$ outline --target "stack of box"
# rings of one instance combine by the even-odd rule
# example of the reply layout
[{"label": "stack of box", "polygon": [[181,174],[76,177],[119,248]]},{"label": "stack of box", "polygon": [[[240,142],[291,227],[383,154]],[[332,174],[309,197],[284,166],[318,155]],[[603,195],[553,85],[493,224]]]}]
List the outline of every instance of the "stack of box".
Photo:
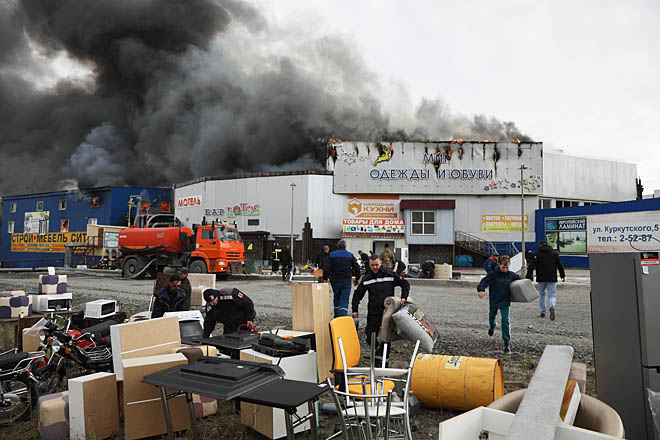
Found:
[{"label": "stack of box", "polygon": [[54,312],[62,310],[68,310],[71,308],[72,294],[68,292],[67,275],[54,275],[54,268],[49,268],[49,275],[39,275],[38,295],[34,295],[33,302],[35,311],[44,312]]},{"label": "stack of box", "polygon": [[0,318],[15,318],[29,316],[32,314],[32,296],[28,295],[23,291],[4,291],[0,293]]}]

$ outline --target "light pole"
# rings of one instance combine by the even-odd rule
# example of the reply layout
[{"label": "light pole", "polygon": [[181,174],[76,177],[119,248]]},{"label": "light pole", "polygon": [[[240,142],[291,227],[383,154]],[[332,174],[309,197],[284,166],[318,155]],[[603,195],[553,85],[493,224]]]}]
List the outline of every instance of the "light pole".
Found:
[{"label": "light pole", "polygon": [[520,185],[521,189],[521,231],[522,261],[521,276],[524,277],[526,276],[526,270],[525,247],[525,213],[524,190],[524,170],[528,168],[522,163],[520,167],[521,175]]},{"label": "light pole", "polygon": [[291,218],[290,241],[290,250],[292,262],[292,272],[293,270],[293,266],[294,244],[294,195],[295,183],[291,183],[291,187],[292,191],[291,196]]}]

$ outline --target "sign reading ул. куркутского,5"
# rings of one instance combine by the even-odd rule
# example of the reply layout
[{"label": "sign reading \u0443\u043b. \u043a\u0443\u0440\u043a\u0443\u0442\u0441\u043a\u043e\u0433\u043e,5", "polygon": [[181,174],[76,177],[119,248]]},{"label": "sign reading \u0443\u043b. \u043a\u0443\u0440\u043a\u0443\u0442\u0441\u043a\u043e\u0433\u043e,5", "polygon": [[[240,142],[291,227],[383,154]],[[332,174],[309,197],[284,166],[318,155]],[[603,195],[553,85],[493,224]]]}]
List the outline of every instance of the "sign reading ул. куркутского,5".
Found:
[{"label": "sign reading \u0443\u043b. \u043a\u0443\u0440\u043a\u0443\u0442\u0441\u043a\u043e\u0433\u043e,5", "polygon": [[639,252],[651,252],[660,251],[660,211],[645,211],[643,212],[604,214],[587,216],[588,253]]},{"label": "sign reading \u0443\u043b. \u043a\u0443\u0440\u043a\u0443\u0442\u0441\u043a\u043e\u0433\u043e,5", "polygon": [[334,193],[363,193],[416,194],[423,193],[446,194],[478,194],[491,195],[521,193],[520,166],[525,166],[523,183],[524,191],[529,194],[541,194],[543,189],[543,163],[541,143],[456,142],[334,142],[329,144],[328,169],[334,172]]}]

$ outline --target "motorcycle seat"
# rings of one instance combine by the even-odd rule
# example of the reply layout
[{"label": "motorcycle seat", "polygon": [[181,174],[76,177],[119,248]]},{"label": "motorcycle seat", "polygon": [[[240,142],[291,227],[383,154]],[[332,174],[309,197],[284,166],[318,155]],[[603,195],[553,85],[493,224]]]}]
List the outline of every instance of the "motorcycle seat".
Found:
[{"label": "motorcycle seat", "polygon": [[109,320],[84,329],[80,329],[81,333],[91,333],[94,339],[98,342],[103,338],[110,334],[110,327],[119,323],[113,320]]},{"label": "motorcycle seat", "polygon": [[29,358],[29,353],[23,352],[17,353],[11,353],[0,356],[0,370],[10,370],[14,368],[18,363],[25,359]]}]

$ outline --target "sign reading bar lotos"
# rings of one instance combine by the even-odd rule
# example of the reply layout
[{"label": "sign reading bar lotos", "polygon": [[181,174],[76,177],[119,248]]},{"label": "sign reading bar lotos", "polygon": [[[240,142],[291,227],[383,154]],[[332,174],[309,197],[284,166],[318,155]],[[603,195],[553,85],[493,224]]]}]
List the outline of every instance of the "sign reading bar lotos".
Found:
[{"label": "sign reading bar lotos", "polygon": [[66,244],[73,243],[82,243],[86,242],[86,232],[59,232],[57,233],[48,233],[44,234],[30,233],[14,233],[11,237],[11,252],[32,252],[55,253],[64,253]]},{"label": "sign reading bar lotos", "polygon": [[541,194],[543,189],[543,172],[542,143],[534,142],[512,143],[484,142],[331,142],[326,167],[334,173],[334,193],[353,193],[358,191],[366,193],[415,194],[425,193],[444,194],[520,194],[520,166],[524,164],[526,168],[523,185],[527,194]]},{"label": "sign reading bar lotos", "polygon": [[660,211],[646,211],[644,212],[604,214],[587,216],[587,230],[588,242],[587,253],[639,252],[653,252],[660,251]]}]

